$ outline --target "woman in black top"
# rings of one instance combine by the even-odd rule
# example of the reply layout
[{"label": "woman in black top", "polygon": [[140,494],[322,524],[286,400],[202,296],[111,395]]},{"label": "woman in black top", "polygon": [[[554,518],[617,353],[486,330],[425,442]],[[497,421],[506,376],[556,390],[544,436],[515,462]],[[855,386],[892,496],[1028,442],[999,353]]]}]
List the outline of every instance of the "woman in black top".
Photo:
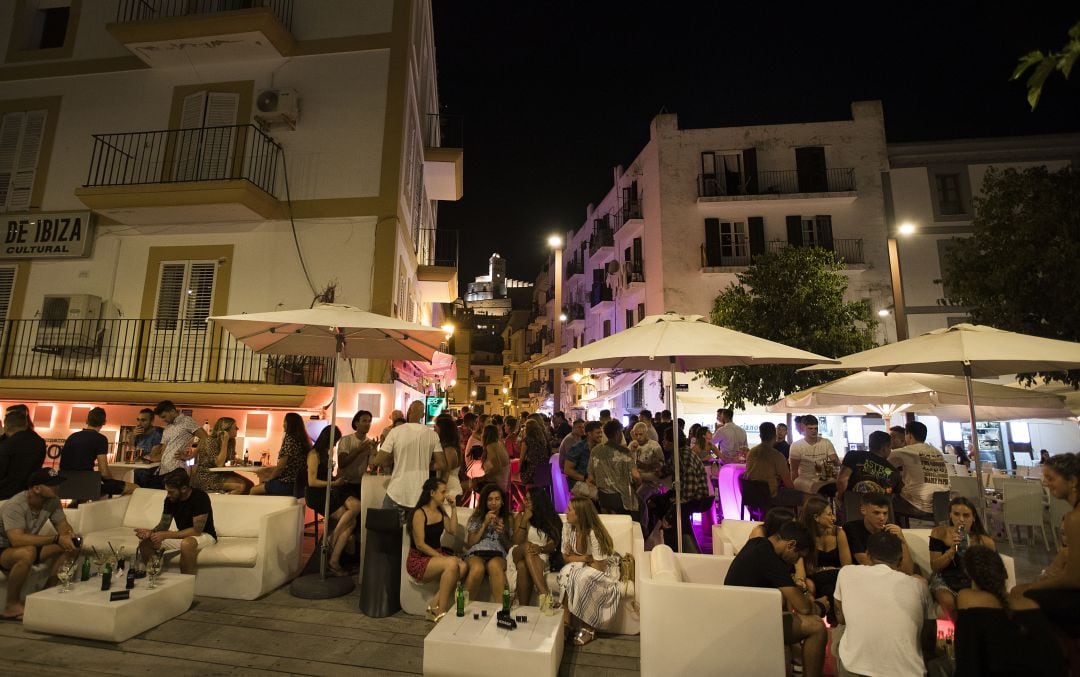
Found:
[{"label": "woman in black top", "polygon": [[956,595],[972,583],[960,564],[960,558],[969,546],[977,545],[996,550],[996,543],[986,532],[972,502],[964,497],[956,497],[950,503],[949,522],[936,526],[929,536],[932,574],[929,582],[931,594],[950,619],[956,619]]},{"label": "woman in black top", "polygon": [[[800,520],[813,537],[815,546],[808,557],[799,559],[796,565],[795,583],[809,590],[816,597],[829,597],[830,609],[834,606],[833,594],[840,567],[852,564],[852,559],[845,532],[836,525],[835,515],[830,500],[820,495],[811,495],[801,509]],[[830,610],[828,619],[832,622],[835,620]]]},{"label": "woman in black top", "polygon": [[[355,526],[361,507],[359,500],[349,494],[345,488],[346,478],[340,477],[328,482],[329,452],[342,435],[337,427],[326,426],[322,431],[307,457],[307,486],[305,500],[308,507],[318,514],[323,514],[325,508],[327,487],[330,492],[330,513],[327,520],[337,520],[337,525],[330,537],[329,545],[331,554],[328,564],[330,571],[336,575],[346,575],[340,566],[340,558],[345,545]],[[331,441],[331,429],[335,440]]]},{"label": "woman in black top", "polygon": [[1053,629],[1035,603],[1021,596],[1011,604],[1006,592],[1006,571],[1000,556],[992,549],[978,545],[971,545],[962,556],[963,569],[971,580],[971,587],[960,591],[957,600],[958,611],[955,627],[956,666],[954,677],[1056,677],[1066,674],[1064,659]]},{"label": "woman in black top", "polygon": [[410,519],[410,534],[412,543],[406,562],[406,571],[414,579],[420,582],[439,581],[439,589],[436,595],[429,603],[426,610],[428,620],[438,621],[450,610],[455,586],[465,576],[467,567],[464,561],[454,555],[449,549],[441,547],[441,539],[444,532],[454,533],[458,531],[456,505],[446,492],[446,482],[439,478],[429,478],[423,485],[420,497]]}]

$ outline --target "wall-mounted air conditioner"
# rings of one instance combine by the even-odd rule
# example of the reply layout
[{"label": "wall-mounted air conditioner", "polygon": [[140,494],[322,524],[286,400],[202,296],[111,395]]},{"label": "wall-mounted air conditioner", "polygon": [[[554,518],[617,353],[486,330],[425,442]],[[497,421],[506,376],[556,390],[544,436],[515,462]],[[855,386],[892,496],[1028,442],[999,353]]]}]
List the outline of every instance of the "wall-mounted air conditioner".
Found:
[{"label": "wall-mounted air conditioner", "polygon": [[78,349],[89,350],[97,348],[100,334],[102,301],[100,297],[86,294],[69,294],[65,295],[45,295],[37,332],[35,350],[42,352],[57,351],[64,349]]},{"label": "wall-mounted air conditioner", "polygon": [[260,91],[256,99],[256,111],[254,118],[264,130],[284,126],[295,129],[299,114],[299,97],[295,89],[268,89]]}]

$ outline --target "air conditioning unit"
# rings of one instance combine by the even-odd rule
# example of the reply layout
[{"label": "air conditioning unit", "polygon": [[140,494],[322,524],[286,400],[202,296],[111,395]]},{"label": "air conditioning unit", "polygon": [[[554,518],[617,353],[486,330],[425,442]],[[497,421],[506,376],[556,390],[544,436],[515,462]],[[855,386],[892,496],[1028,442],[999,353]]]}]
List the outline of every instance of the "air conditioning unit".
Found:
[{"label": "air conditioning unit", "polygon": [[256,101],[256,112],[254,116],[255,120],[265,129],[281,126],[287,126],[291,129],[295,129],[299,114],[299,97],[296,91],[292,89],[267,89],[259,92]]},{"label": "air conditioning unit", "polygon": [[65,349],[90,350],[97,349],[101,326],[100,316],[102,307],[102,298],[93,295],[83,294],[71,294],[69,295],[45,295],[43,301],[34,350],[40,352],[58,352]]}]

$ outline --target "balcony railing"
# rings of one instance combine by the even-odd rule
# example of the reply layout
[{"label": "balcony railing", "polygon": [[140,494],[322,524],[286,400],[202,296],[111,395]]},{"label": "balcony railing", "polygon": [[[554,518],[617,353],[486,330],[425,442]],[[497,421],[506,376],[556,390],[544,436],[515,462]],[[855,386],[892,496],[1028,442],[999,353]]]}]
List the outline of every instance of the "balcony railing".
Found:
[{"label": "balcony railing", "polygon": [[743,174],[731,177],[715,174],[698,174],[698,197],[746,196],[751,195],[847,192],[856,190],[854,172],[854,168],[827,168],[824,173],[803,174],[801,180],[799,170],[767,171],[758,171],[756,183]]},{"label": "balcony railing", "polygon": [[724,247],[718,244],[701,244],[701,267],[706,268],[740,266],[748,266],[752,261],[747,244],[745,242],[733,246]]},{"label": "balcony railing", "polygon": [[3,324],[3,340],[0,357],[0,377],[11,379],[103,380],[145,382],[194,382],[283,384],[329,386],[333,384],[333,358],[258,355],[218,326],[200,320],[156,319],[76,320],[10,320]]},{"label": "balcony railing", "polygon": [[645,282],[644,269],[643,261],[639,260],[624,261],[625,281],[627,285]]},{"label": "balcony railing", "polygon": [[575,275],[584,274],[584,261],[576,254],[568,260],[565,265],[565,276],[567,280]]},{"label": "balcony railing", "polygon": [[226,126],[99,134],[94,135],[90,165],[85,187],[118,186],[163,183],[183,183],[226,180],[246,180],[276,198],[277,171],[282,159],[282,148],[254,125],[233,125]]},{"label": "balcony railing", "polygon": [[614,229],[616,232],[630,220],[643,218],[642,204],[639,198],[632,200],[623,202],[613,213],[614,223]]},{"label": "balcony railing", "polygon": [[451,229],[419,228],[416,237],[416,252],[419,265],[450,267],[454,268],[458,267],[459,245],[459,231]]},{"label": "balcony railing", "polygon": [[[745,239],[738,239],[734,247],[730,246],[723,247],[718,244],[702,244],[700,249],[701,255],[701,268],[750,266],[757,255],[749,254],[749,247]],[[831,248],[845,264],[861,264],[865,263],[863,256],[863,239],[834,238]],[[765,242],[765,254],[776,254],[793,245],[785,240],[773,240]]]},{"label": "balcony railing", "polygon": [[283,25],[291,30],[291,24],[293,12],[293,0],[120,0],[116,23],[124,23],[162,19],[220,12],[264,7],[269,8]]},{"label": "balcony railing", "polygon": [[834,252],[847,264],[861,264],[865,263],[863,256],[863,239],[833,239]]},{"label": "balcony railing", "polygon": [[602,284],[594,284],[591,291],[591,306],[595,306],[605,302],[613,301],[613,292],[610,286]]},{"label": "balcony railing", "polygon": [[585,307],[580,304],[571,304],[567,306],[566,313],[569,322],[578,321],[585,321]]},{"label": "balcony railing", "polygon": [[614,233],[609,227],[602,227],[596,228],[590,237],[590,241],[589,248],[591,253],[595,253],[600,249],[604,247],[614,247]]}]

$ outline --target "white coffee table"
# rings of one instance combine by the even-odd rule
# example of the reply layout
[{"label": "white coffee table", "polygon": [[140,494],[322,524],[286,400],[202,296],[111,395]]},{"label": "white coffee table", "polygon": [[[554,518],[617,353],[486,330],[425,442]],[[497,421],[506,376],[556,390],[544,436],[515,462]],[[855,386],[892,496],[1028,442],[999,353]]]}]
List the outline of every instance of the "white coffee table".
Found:
[{"label": "white coffee table", "polygon": [[[529,622],[519,623],[516,630],[505,630],[496,625],[496,613],[501,607],[500,603],[470,602],[463,617],[457,617],[451,610],[424,639],[423,674],[433,677],[460,675],[465,671],[472,677],[505,677],[510,672],[521,676],[557,675],[562,658],[564,646],[561,611],[552,616],[543,616],[538,607],[524,606],[511,611],[511,616],[526,615]],[[472,614],[486,609],[489,615],[475,620]]]},{"label": "white coffee table", "polygon": [[121,642],[163,623],[187,611],[192,604],[195,588],[195,576],[171,572],[161,575],[154,590],[149,588],[148,578],[138,579],[129,600],[109,601],[110,592],[125,590],[125,581],[122,574],[113,584],[110,591],[101,591],[99,576],[84,582],[75,582],[69,592],[61,593],[59,585],[27,596],[23,621],[24,628],[40,632],[112,642]]}]

